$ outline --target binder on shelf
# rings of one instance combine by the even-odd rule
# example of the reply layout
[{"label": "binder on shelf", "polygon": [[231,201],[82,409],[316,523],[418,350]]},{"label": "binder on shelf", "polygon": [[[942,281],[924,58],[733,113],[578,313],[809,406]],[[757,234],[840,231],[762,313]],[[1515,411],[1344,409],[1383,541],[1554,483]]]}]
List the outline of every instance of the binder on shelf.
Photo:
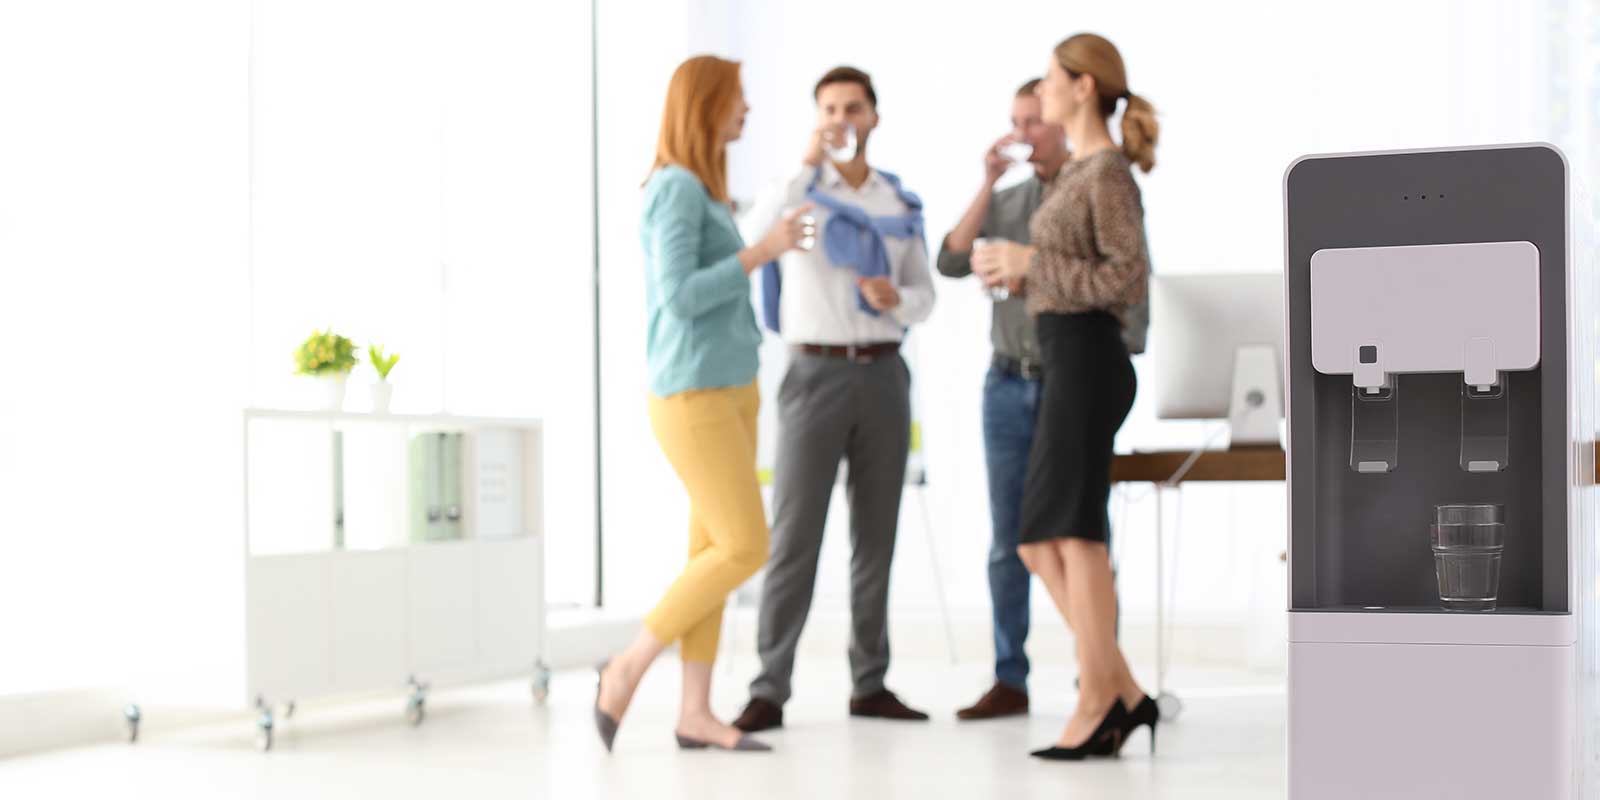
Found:
[{"label": "binder on shelf", "polygon": [[438,433],[421,433],[413,436],[410,443],[408,462],[410,475],[408,492],[410,541],[415,542],[425,542],[435,538],[434,531],[440,518]]},{"label": "binder on shelf", "polygon": [[466,440],[463,476],[467,502],[466,514],[469,527],[475,537],[483,539],[511,539],[529,534],[525,521],[523,489],[525,478],[524,434],[519,430],[500,428],[485,428],[474,431]]},{"label": "binder on shelf", "polygon": [[440,538],[453,540],[461,539],[463,535],[462,461],[463,433],[457,432],[441,434],[441,482],[440,486],[441,502]]},{"label": "binder on shelf", "polygon": [[409,457],[410,539],[413,543],[462,539],[460,472],[460,433],[426,432],[412,437]]}]

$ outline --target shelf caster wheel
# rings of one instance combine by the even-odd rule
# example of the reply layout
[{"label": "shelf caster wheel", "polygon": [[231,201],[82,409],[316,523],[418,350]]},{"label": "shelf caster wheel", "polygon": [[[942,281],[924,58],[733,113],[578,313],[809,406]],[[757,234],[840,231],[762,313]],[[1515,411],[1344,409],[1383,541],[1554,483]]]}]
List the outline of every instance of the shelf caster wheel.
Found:
[{"label": "shelf caster wheel", "polygon": [[256,730],[255,742],[258,750],[264,753],[270,751],[273,745],[275,721],[272,707],[263,698],[258,696],[256,706],[258,712],[256,720]]},{"label": "shelf caster wheel", "polygon": [[420,726],[425,719],[425,706],[428,689],[427,685],[417,681],[414,676],[408,680],[411,690],[411,694],[407,701],[405,713],[406,719],[413,727]]},{"label": "shelf caster wheel", "polygon": [[551,672],[549,668],[541,662],[536,666],[531,688],[533,699],[541,705],[547,701],[550,693]]},{"label": "shelf caster wheel", "polygon": [[1184,706],[1179,697],[1169,692],[1163,692],[1156,698],[1161,721],[1174,721],[1181,716]]},{"label": "shelf caster wheel", "polygon": [[130,744],[138,742],[140,724],[142,719],[142,713],[140,707],[136,704],[129,704],[124,707],[123,714],[128,732],[128,741]]}]

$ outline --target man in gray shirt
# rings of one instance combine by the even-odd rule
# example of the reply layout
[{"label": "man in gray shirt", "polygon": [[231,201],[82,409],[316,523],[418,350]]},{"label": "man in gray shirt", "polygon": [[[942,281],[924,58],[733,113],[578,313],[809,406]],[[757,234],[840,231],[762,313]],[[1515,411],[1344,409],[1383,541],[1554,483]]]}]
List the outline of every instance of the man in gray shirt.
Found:
[{"label": "man in gray shirt", "polygon": [[[993,609],[996,683],[976,704],[957,713],[962,720],[983,719],[1026,713],[1029,705],[1027,690],[1028,660],[1023,647],[1028,633],[1030,575],[1017,556],[1020,506],[1040,395],[1039,348],[1035,328],[1026,310],[1020,286],[1005,287],[1010,297],[995,300],[991,333],[994,357],[984,384],[983,423],[993,533],[987,568]],[[985,181],[959,223],[944,239],[937,258],[937,270],[946,277],[959,278],[972,274],[971,253],[976,238],[1002,239],[1026,245],[1030,239],[1029,224],[1048,187],[1070,155],[1062,128],[1042,122],[1040,102],[1034,93],[1038,78],[1017,89],[1011,112],[1012,132],[995,143],[985,155]],[[993,187],[1011,164],[1005,153],[1020,143],[1032,146],[1028,162],[1034,173],[1025,181],[997,192]]]}]

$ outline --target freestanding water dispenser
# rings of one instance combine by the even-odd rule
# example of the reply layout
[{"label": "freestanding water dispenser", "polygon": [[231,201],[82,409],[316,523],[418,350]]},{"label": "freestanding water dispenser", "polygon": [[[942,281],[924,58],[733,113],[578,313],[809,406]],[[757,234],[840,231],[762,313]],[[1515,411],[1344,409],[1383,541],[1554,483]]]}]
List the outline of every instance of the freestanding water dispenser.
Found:
[{"label": "freestanding water dispenser", "polygon": [[1290,496],[1289,788],[1291,800],[1600,798],[1596,781],[1594,391],[1595,288],[1572,251],[1567,164],[1559,150],[1543,144],[1497,147],[1316,156],[1298,159],[1285,174],[1289,490]]}]

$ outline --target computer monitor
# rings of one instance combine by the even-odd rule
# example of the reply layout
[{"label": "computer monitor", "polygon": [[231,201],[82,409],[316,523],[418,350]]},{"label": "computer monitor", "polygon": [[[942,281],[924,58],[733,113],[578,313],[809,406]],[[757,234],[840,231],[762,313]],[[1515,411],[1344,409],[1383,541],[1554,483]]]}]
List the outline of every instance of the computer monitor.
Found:
[{"label": "computer monitor", "polygon": [[1151,325],[1149,350],[1154,374],[1157,417],[1164,419],[1227,419],[1230,424],[1230,445],[1279,445],[1283,403],[1284,288],[1281,273],[1164,274],[1151,277]]}]

